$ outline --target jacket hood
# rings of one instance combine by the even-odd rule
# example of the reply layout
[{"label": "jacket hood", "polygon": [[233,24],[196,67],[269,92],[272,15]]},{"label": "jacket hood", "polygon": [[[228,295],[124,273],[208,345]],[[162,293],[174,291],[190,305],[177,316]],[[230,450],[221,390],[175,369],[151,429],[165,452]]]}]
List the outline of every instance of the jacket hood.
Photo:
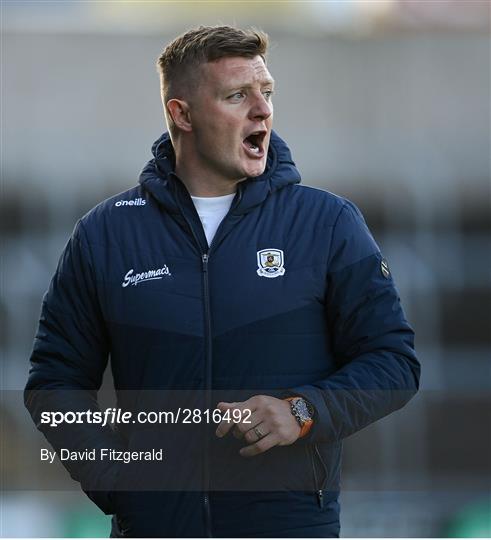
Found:
[{"label": "jacket hood", "polygon": [[[234,208],[234,214],[243,214],[264,201],[268,194],[280,189],[290,184],[299,183],[301,179],[300,174],[292,159],[290,151],[286,143],[272,130],[268,151],[267,162],[264,173],[257,177],[250,178],[240,183],[242,194],[239,204]],[[175,173],[175,155],[168,131],[152,144],[152,153],[154,157],[146,164],[141,173],[139,181],[143,188],[149,192],[164,206],[169,210],[175,212],[177,211],[174,194],[176,186],[180,182]]]}]

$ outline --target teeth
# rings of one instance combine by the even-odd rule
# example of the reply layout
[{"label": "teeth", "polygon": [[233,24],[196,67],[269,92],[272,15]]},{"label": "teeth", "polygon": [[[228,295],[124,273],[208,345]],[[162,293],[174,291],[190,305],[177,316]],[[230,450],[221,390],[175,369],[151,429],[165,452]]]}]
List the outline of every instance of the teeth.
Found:
[{"label": "teeth", "polygon": [[258,151],[259,153],[259,147],[251,143],[249,145],[251,150],[257,153]]}]

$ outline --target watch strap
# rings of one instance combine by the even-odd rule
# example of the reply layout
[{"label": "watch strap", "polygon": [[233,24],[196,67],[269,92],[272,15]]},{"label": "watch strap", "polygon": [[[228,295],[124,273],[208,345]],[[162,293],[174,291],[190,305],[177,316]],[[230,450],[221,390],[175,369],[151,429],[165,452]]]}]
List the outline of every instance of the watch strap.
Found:
[{"label": "watch strap", "polygon": [[[294,414],[292,409],[292,413],[295,417],[301,428],[300,434],[299,435],[299,439],[307,435],[312,427],[314,422],[312,418],[302,421]],[[307,405],[307,408],[311,411],[312,407],[305,399],[300,396],[293,396],[291,397],[285,398],[285,400],[291,402],[295,400],[300,399],[304,400]]]}]

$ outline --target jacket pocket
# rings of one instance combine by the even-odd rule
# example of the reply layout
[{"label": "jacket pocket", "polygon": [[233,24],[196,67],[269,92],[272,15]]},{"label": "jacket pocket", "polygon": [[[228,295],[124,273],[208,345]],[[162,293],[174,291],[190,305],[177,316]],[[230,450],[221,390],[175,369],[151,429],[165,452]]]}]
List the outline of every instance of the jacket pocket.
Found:
[{"label": "jacket pocket", "polygon": [[324,495],[323,491],[328,475],[328,471],[316,444],[311,444],[309,448],[311,460],[312,472],[314,488],[318,504],[321,509],[324,505]]}]

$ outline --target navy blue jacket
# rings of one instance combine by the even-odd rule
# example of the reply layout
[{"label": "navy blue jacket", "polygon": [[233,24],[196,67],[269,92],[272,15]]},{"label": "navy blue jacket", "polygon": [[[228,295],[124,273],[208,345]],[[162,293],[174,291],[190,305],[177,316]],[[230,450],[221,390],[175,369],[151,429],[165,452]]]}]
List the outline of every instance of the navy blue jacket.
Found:
[{"label": "navy blue jacket", "polygon": [[[34,345],[25,401],[36,423],[56,449],[106,448],[139,450],[161,445],[167,458],[158,466],[101,461],[64,463],[70,473],[105,513],[113,514],[113,536],[336,536],[339,532],[338,496],[342,439],[404,405],[418,389],[420,367],[413,349],[413,333],[405,318],[390,272],[356,205],[329,192],[300,185],[300,177],[285,143],[273,132],[264,175],[241,182],[229,212],[223,220],[210,247],[189,194],[174,173],[174,153],[167,133],[153,145],[154,158],[143,169],[138,186],[99,204],[78,222],[43,302],[42,313]],[[237,452],[245,444],[230,435],[220,440],[213,435],[217,424],[202,422],[198,426],[121,424],[115,429],[87,423],[51,428],[39,422],[41,410],[97,410],[97,394],[109,356],[120,408],[133,411],[185,405],[212,410],[219,400],[241,401],[255,394],[305,396],[315,407],[315,422],[310,434],[287,447],[276,447],[254,458],[244,459]]]}]

